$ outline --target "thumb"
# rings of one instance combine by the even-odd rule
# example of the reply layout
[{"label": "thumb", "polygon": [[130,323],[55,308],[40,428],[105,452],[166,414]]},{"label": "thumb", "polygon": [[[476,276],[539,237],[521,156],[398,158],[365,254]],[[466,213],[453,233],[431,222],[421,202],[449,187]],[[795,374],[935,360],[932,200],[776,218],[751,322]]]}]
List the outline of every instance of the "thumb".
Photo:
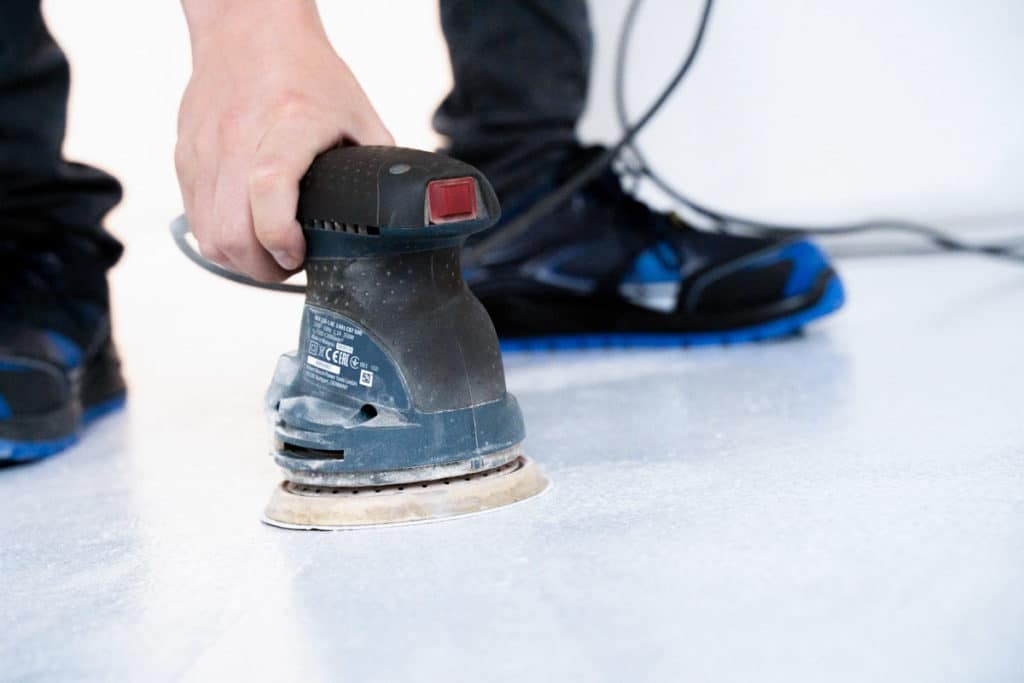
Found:
[{"label": "thumb", "polygon": [[353,131],[353,137],[356,142],[361,145],[371,145],[394,146],[395,140],[389,131],[378,117],[374,116],[372,120],[368,121],[358,129]]}]

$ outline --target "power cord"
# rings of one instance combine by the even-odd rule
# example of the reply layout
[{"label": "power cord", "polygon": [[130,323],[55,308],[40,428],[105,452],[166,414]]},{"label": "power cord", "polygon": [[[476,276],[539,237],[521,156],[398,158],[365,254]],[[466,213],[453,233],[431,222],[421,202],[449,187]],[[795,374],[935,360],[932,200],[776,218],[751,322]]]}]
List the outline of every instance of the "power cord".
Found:
[{"label": "power cord", "polygon": [[[712,0],[706,0],[690,47],[683,61],[667,84],[636,121],[628,125],[620,118],[623,130],[619,140],[577,171],[555,189],[518,215],[486,242],[488,247],[504,244],[519,236],[538,220],[556,209],[581,187],[604,171],[625,149],[629,148],[634,139],[648,124],[669,99],[688,73],[696,58],[705,35],[712,7]],[[638,10],[639,0],[633,0],[627,14],[628,23],[624,22],[622,36],[631,31],[632,18]],[[620,54],[616,61],[622,60],[622,40],[620,36]]]},{"label": "power cord", "polygon": [[207,259],[194,248],[188,240],[190,229],[187,219],[184,215],[179,215],[170,223],[170,230],[175,243],[184,255],[195,264],[213,274],[228,280],[241,284],[261,289],[291,293],[304,294],[307,288],[303,285],[285,282],[281,283],[267,282],[260,281],[243,274],[223,267]]},{"label": "power cord", "polygon": [[[626,151],[633,157],[635,164],[624,169],[636,181],[647,179],[677,202],[712,222],[715,229],[724,232],[735,232],[738,228],[760,236],[785,239],[802,236],[834,236],[886,231],[910,234],[926,239],[942,250],[980,254],[1024,263],[1024,237],[1003,243],[979,244],[966,242],[933,227],[907,220],[884,218],[825,226],[809,226],[775,223],[738,216],[707,207],[679,191],[652,169],[635,139],[661,109],[683,81],[695,62],[705,36],[714,0],[705,0],[690,47],[682,62],[666,85],[635,122],[628,123],[624,89],[627,54],[638,14],[643,0],[631,0],[620,31],[615,62],[615,107],[622,133],[618,140],[547,195],[518,215],[486,242],[489,248],[514,240],[537,220],[557,208],[579,189],[602,172]],[[239,283],[268,290],[303,293],[306,287],[298,284],[261,282],[208,261],[188,241],[189,226],[185,217],[180,216],[171,225],[172,234],[179,249],[197,265],[217,275]]]},{"label": "power cord", "polygon": [[[636,131],[630,133],[625,98],[626,61],[638,14],[644,0],[631,0],[620,30],[615,62],[614,85],[615,108],[619,124],[623,131],[623,143],[615,147],[630,152],[636,166],[626,166],[625,171],[637,180],[645,178],[674,200],[712,222],[715,229],[724,232],[733,232],[738,227],[748,234],[752,233],[758,236],[783,239],[806,236],[840,236],[887,231],[914,235],[929,241],[941,250],[972,253],[1024,262],[1021,238],[1008,242],[984,244],[966,242],[928,225],[897,218],[879,218],[861,221],[823,226],[812,226],[777,223],[743,217],[708,207],[684,194],[654,171],[635,139]],[[714,0],[705,0],[695,37],[684,64],[659,100],[667,99],[679,84],[699,50]]]}]

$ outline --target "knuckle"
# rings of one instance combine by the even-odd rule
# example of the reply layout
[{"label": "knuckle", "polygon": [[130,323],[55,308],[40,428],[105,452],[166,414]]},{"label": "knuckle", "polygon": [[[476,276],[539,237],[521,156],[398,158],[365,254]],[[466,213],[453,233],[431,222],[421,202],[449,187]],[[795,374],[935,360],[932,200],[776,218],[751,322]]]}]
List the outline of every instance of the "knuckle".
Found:
[{"label": "knuckle", "polygon": [[260,163],[251,170],[248,183],[251,192],[257,194],[264,194],[272,190],[281,184],[287,181],[287,173],[285,167],[279,162],[275,160]]},{"label": "knuckle", "polygon": [[247,132],[246,120],[244,112],[239,109],[230,109],[222,115],[217,124],[218,135],[224,144],[231,147],[234,147],[244,143]]},{"label": "knuckle", "polygon": [[313,108],[312,101],[308,95],[296,90],[286,90],[275,98],[272,108],[276,116],[282,118],[294,118],[308,115]]}]

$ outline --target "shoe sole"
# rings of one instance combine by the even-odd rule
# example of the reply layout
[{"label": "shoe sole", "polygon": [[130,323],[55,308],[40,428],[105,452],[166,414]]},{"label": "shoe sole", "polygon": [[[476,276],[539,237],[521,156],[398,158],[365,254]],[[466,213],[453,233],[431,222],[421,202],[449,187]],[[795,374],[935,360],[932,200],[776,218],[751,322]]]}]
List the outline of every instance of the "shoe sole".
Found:
[{"label": "shoe sole", "polygon": [[807,324],[838,310],[845,302],[845,294],[839,278],[833,274],[828,281],[822,292],[811,305],[784,316],[751,325],[722,330],[693,332],[592,333],[542,336],[500,339],[501,349],[506,352],[579,350],[598,348],[654,348],[729,345],[764,341],[790,336],[798,332]]},{"label": "shoe sole", "polygon": [[126,392],[120,393],[83,410],[81,421],[77,429],[68,435],[52,439],[40,440],[14,440],[0,438],[0,464],[9,463],[26,462],[41,459],[63,451],[77,443],[86,429],[101,418],[122,408],[126,402]]}]

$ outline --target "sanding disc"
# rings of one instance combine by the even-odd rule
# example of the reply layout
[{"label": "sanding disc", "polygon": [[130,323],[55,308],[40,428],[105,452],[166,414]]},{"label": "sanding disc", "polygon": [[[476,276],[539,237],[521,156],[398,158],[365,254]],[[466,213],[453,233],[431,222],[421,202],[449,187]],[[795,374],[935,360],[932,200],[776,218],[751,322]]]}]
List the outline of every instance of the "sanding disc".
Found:
[{"label": "sanding disc", "polygon": [[285,481],[276,488],[266,509],[263,522],[278,527],[296,529],[326,530],[415,523],[470,515],[519,502],[543,492],[550,484],[532,460],[523,455],[500,467],[463,476],[399,485],[355,487],[332,487],[301,484]]}]

